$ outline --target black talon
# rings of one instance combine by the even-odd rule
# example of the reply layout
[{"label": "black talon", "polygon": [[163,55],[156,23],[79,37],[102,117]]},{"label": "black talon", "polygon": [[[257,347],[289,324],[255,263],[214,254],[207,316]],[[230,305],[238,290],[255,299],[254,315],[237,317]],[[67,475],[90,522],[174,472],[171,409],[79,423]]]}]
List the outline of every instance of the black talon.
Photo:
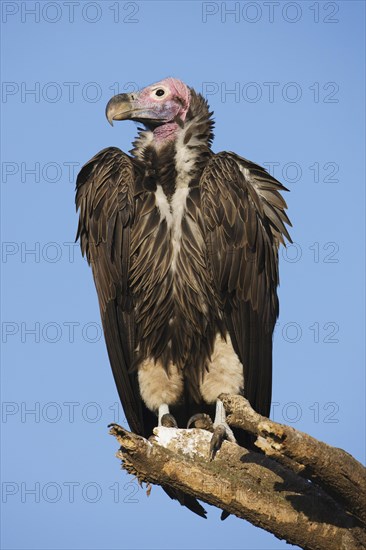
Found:
[{"label": "black talon", "polygon": [[195,428],[204,429],[213,433],[214,431],[213,427],[213,423],[209,415],[208,415],[204,413],[200,413],[193,415],[189,420],[187,424],[187,429],[191,428],[191,427]]},{"label": "black talon", "polygon": [[211,462],[214,458],[216,454],[220,449],[224,440],[227,439],[227,434],[226,429],[224,425],[219,425],[215,427],[212,438],[211,437],[210,448],[210,460]]},{"label": "black talon", "polygon": [[223,510],[220,517],[221,521],[224,521],[228,516],[229,518],[230,514],[227,510]]},{"label": "black talon", "polygon": [[174,417],[174,416],[169,413],[165,414],[161,417],[161,426],[171,428],[178,428],[178,425]]}]

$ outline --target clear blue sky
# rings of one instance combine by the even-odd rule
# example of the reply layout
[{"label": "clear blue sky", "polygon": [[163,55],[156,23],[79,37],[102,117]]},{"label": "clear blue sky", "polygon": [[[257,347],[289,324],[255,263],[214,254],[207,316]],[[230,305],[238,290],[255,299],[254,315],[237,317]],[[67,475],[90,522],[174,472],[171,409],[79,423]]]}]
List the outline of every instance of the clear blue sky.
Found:
[{"label": "clear blue sky", "polygon": [[118,466],[116,441],[108,435],[107,423],[123,420],[101,333],[98,306],[91,272],[73,244],[77,222],[74,206],[74,179],[79,167],[103,147],[114,145],[128,151],[136,129],[132,122],[109,125],[104,116],[105,105],[113,94],[151,83],[170,75],[180,78],[207,96],[216,118],[215,150],[232,150],[269,168],[292,191],[287,195],[295,245],[281,253],[281,313],[275,335],[273,419],[286,422],[348,452],[365,461],[364,288],[364,35],[364,2],[118,2],[110,0],[102,2],[2,2],[2,242],[2,479],[2,547],[7,550],[52,549],[283,549],[288,545],[232,516],[221,524],[218,511],[209,506],[209,520],[203,521],[167,498],[157,487],[149,497]]}]

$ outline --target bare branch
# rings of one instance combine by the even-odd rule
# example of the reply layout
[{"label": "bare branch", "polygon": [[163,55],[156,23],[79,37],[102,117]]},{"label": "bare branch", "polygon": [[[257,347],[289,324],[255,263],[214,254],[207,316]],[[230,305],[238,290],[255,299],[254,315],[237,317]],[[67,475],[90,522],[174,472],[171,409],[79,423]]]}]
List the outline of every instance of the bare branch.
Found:
[{"label": "bare branch", "polygon": [[357,519],[345,512],[340,505],[320,488],[269,458],[225,441],[213,461],[209,461],[208,457],[211,434],[203,430],[194,429],[188,430],[161,427],[154,430],[154,436],[147,440],[116,425],[112,425],[111,432],[119,441],[121,448],[117,456],[122,459],[123,467],[129,472],[137,476],[139,481],[172,487],[214,505],[273,533],[278,537],[310,550],[333,550],[337,548],[353,550],[366,549],[366,536]]},{"label": "bare branch", "polygon": [[274,422],[256,413],[245,398],[232,395],[220,395],[228,414],[228,423],[232,426],[239,427],[259,437],[256,444],[260,448],[269,456],[284,464],[284,456],[294,462],[287,461],[286,465],[293,468],[297,468],[299,473],[319,484],[348,510],[366,524],[366,469],[348,453],[341,449],[332,447],[310,436],[291,427]]}]

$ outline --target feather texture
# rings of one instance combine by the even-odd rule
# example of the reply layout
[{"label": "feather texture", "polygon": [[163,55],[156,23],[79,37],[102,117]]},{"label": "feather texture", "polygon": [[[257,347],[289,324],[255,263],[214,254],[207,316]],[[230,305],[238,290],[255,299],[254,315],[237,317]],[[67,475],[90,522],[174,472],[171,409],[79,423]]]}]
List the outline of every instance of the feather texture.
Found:
[{"label": "feather texture", "polygon": [[244,394],[258,412],[268,417],[271,397],[272,347],[272,335],[278,312],[277,286],[279,281],[278,270],[278,247],[285,237],[290,239],[283,222],[289,223],[284,211],[286,204],[279,192],[287,190],[262,168],[233,153],[223,152],[213,156],[203,172],[200,183],[202,199],[202,211],[207,229],[206,238],[209,255],[209,263],[216,289],[222,300],[227,328],[233,341],[233,345],[244,367]]},{"label": "feather texture", "polygon": [[[98,296],[107,349],[115,381],[128,423],[134,432],[149,437],[155,424],[159,392],[157,388],[169,373],[175,372],[168,394],[173,411],[182,427],[194,412],[209,412],[216,388],[225,391],[215,374],[228,383],[226,388],[238,387],[260,414],[268,415],[271,401],[272,369],[272,335],[278,312],[278,246],[291,238],[285,225],[291,225],[285,212],[286,204],[280,192],[287,190],[261,167],[231,152],[212,153],[213,123],[206,100],[188,87],[185,96],[190,98],[189,108],[185,107],[186,119],[171,123],[169,132],[162,132],[161,127],[152,125],[140,130],[130,156],[113,147],[101,151],[82,168],[77,179],[76,202],[79,213],[77,237],[92,269]],[[182,493],[167,490],[168,494],[201,515],[205,512],[195,500]],[[234,357],[233,381],[225,372],[226,357]],[[156,380],[148,380],[155,372]]]}]

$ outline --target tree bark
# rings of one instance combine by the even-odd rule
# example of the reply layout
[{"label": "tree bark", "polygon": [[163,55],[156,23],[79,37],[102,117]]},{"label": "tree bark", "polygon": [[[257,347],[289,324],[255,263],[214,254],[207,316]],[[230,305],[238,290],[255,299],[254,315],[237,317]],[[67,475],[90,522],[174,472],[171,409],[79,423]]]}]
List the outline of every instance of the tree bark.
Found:
[{"label": "tree bark", "polygon": [[[224,394],[220,396],[229,415],[227,420],[230,425],[241,428],[259,437],[256,444],[268,456],[281,461],[285,456],[295,462],[293,468],[303,475],[320,485],[349,511],[366,524],[366,469],[348,453],[342,449],[332,447],[310,436],[291,427],[274,422],[256,413],[245,398],[238,396]],[[285,464],[291,467],[287,460]]]},{"label": "tree bark", "polygon": [[152,483],[177,489],[244,519],[272,533],[279,538],[308,550],[351,550],[366,549],[365,512],[365,469],[346,452],[331,447],[289,427],[275,423],[257,414],[243,397],[222,395],[222,400],[228,413],[228,423],[233,426],[240,427],[259,437],[256,443],[267,456],[225,441],[213,460],[209,461],[209,447],[212,434],[204,430],[196,429],[154,428],[154,435],[147,440],[114,424],[109,432],[116,437],[121,446],[117,456],[122,459],[122,467],[137,477],[140,482]]}]

